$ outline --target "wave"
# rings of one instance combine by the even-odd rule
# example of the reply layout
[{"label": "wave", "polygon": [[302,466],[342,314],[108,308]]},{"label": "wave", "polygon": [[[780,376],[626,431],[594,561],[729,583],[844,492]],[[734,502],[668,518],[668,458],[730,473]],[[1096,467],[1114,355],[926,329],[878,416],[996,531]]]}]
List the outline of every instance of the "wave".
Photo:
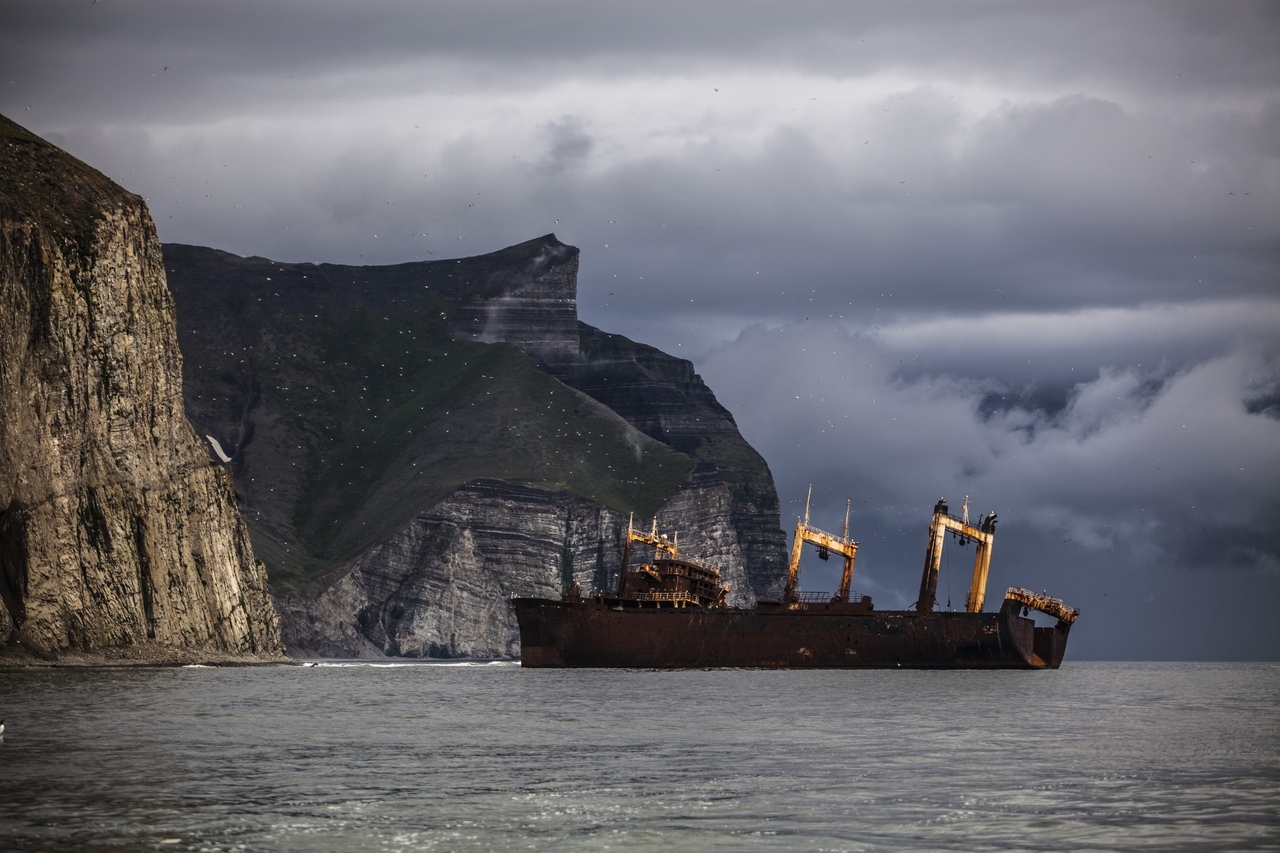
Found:
[{"label": "wave", "polygon": [[519,660],[465,661],[417,660],[371,661],[365,660],[302,660],[302,665],[308,667],[345,668],[363,667],[386,668],[411,667],[469,667],[473,668],[484,667],[520,667]]}]

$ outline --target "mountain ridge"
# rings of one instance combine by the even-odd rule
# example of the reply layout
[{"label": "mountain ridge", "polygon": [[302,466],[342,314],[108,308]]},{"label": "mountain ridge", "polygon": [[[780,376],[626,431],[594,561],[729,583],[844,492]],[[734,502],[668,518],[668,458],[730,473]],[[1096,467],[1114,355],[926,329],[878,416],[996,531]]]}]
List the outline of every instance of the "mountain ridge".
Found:
[{"label": "mountain ridge", "polygon": [[[544,505],[583,500],[603,510],[596,533],[603,555],[588,568],[561,571],[566,554],[577,553],[562,529],[537,532],[538,547],[501,577],[504,594],[537,589],[552,595],[568,577],[589,589],[617,567],[627,517],[658,518],[681,529],[682,543],[697,544],[695,525],[720,530],[706,555],[741,566],[735,594],[742,603],[775,592],[785,547],[773,484],[764,461],[751,449],[689,362],[581,323],[576,314],[578,251],[551,234],[482,256],[377,267],[281,263],[182,245],[165,245],[166,265],[179,309],[179,333],[186,358],[187,408],[193,422],[227,449],[257,550],[267,562],[284,612],[324,627],[324,637],[343,635],[348,654],[369,650],[338,628],[339,610],[314,602],[343,584],[314,583],[331,570],[370,579],[387,575],[369,562],[373,551],[390,553],[392,541],[417,542],[428,520],[453,507],[449,496],[475,482],[506,482],[512,495],[476,492],[514,512],[517,495],[529,513],[548,518]],[[466,634],[490,638],[478,646],[443,625],[414,649],[468,649],[468,653],[509,654],[514,622],[504,618],[508,637],[500,644],[482,620],[465,618]],[[695,482],[725,514],[724,523],[699,513],[667,511]],[[493,524],[465,560],[478,578],[503,547]],[[393,612],[398,605],[361,599],[357,610]],[[286,636],[312,636],[314,649],[331,642],[295,624]],[[380,595],[372,582],[361,594]]]}]

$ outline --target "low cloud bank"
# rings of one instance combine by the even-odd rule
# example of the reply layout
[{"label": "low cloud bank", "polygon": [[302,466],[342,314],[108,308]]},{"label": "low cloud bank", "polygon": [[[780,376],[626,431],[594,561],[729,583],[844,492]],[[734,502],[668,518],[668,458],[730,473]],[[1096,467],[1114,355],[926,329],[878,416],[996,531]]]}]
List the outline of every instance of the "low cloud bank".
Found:
[{"label": "low cloud bank", "polygon": [[[854,498],[859,534],[898,529],[905,520],[923,530],[928,507],[942,493],[957,506],[966,493],[974,497],[973,513],[991,511],[1087,554],[1124,551],[1132,564],[1195,571],[1235,570],[1240,584],[1255,576],[1280,576],[1280,493],[1274,478],[1280,467],[1280,351],[1262,338],[1222,343],[1221,350],[1180,362],[1159,359],[1103,364],[1072,381],[1060,406],[1039,407],[1018,365],[1037,348],[987,345],[987,358],[953,363],[939,357],[958,342],[921,348],[913,358],[902,345],[936,320],[886,333],[810,324],[750,328],[704,361],[700,370],[775,472],[785,508],[802,508],[806,485],[813,482],[815,499],[830,518],[842,515],[845,496]],[[1122,353],[1130,343],[1119,326],[1109,343]],[[1090,359],[1106,359],[1105,343],[1092,339]],[[1001,371],[988,357],[1002,351],[1010,367]],[[1052,325],[1049,317],[1028,324]]]}]

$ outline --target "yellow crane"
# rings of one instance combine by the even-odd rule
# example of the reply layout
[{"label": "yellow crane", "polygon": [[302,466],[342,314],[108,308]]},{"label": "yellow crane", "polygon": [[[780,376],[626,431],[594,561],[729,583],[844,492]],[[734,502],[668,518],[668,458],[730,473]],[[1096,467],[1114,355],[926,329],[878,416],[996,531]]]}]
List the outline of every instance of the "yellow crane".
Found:
[{"label": "yellow crane", "polygon": [[941,562],[944,535],[948,529],[958,535],[962,545],[971,540],[977,544],[971,585],[966,603],[966,612],[982,612],[984,602],[996,521],[995,512],[984,516],[977,527],[970,525],[968,515],[968,497],[963,506],[963,517],[959,519],[950,516],[946,500],[941,498],[935,506],[930,526],[930,535],[919,595],[915,608],[921,612],[931,611],[936,603],[936,591]]},{"label": "yellow crane", "polygon": [[820,559],[828,559],[831,551],[843,556],[845,561],[840,588],[834,600],[846,604],[849,600],[854,561],[859,544],[849,539],[849,514],[852,503],[847,504],[843,536],[838,537],[810,525],[810,502],[812,487],[810,486],[804,518],[797,521],[787,579],[783,597],[783,605],[792,609],[800,607],[798,585],[799,577],[799,567],[803,544],[807,542],[817,545]]}]

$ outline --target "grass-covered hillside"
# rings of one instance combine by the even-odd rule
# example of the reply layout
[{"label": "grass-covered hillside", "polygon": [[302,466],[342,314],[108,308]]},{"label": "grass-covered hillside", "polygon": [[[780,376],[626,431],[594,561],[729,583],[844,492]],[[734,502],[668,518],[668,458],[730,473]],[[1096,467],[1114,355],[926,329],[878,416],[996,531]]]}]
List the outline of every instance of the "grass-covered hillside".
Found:
[{"label": "grass-covered hillside", "polygon": [[470,479],[488,477],[558,488],[624,512],[650,515],[683,481],[692,463],[688,456],[636,430],[614,411],[536,368],[534,360],[514,345],[455,341],[449,323],[466,299],[490,297],[539,261],[546,238],[478,258],[384,267],[282,264],[189,246],[165,246],[166,266],[178,308],[187,410],[199,433],[215,438],[231,462],[257,553],[267,564],[275,590],[287,591],[365,550]]}]

